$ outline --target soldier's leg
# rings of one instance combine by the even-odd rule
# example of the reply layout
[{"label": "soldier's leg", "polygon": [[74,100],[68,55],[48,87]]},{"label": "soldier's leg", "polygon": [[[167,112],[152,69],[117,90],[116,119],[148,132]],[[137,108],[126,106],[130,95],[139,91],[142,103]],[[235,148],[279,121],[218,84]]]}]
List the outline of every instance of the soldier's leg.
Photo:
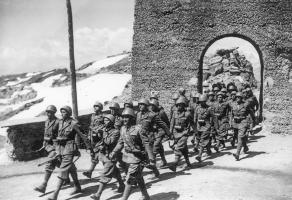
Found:
[{"label": "soldier's leg", "polygon": [[162,143],[160,143],[159,153],[162,161],[162,165],[160,166],[164,166],[168,164],[167,163],[165,156],[164,148]]},{"label": "soldier's leg", "polygon": [[146,185],[144,180],[142,176],[141,176],[137,178],[137,182],[142,194],[142,199],[145,200],[150,200],[150,197],[147,191]]},{"label": "soldier's leg", "polygon": [[176,168],[177,168],[179,162],[182,155],[182,154],[181,150],[177,149],[174,149],[175,159],[173,163],[169,166],[169,169],[173,171],[174,172],[176,172]]},{"label": "soldier's leg", "polygon": [[246,153],[250,150],[249,149],[247,145],[247,136],[246,136],[244,137],[243,137],[242,141],[243,139],[242,143],[244,150],[243,149],[244,153]]},{"label": "soldier's leg", "polygon": [[81,188],[78,178],[77,171],[76,167],[74,163],[72,163],[71,168],[70,166],[69,173],[70,173],[73,180],[74,186],[74,188],[73,191],[69,194],[73,195],[81,192]]},{"label": "soldier's leg", "polygon": [[188,149],[186,145],[185,147],[182,151],[184,158],[186,162],[188,168],[189,167],[190,168],[191,167],[191,163],[190,163],[188,154],[188,152],[189,154]]},{"label": "soldier's leg", "polygon": [[93,177],[92,176],[92,174],[95,168],[99,161],[98,158],[98,154],[97,152],[95,156],[91,161],[91,165],[89,169],[87,171],[83,172],[83,175],[89,178]]},{"label": "soldier's leg", "polygon": [[61,160],[60,169],[60,173],[58,177],[58,180],[56,188],[52,195],[47,199],[50,200],[57,200],[59,192],[65,180],[67,180],[69,175],[69,171],[73,162],[73,155],[63,155]]},{"label": "soldier's leg", "polygon": [[238,130],[238,141],[236,154],[233,154],[233,155],[238,162],[239,160],[239,158],[241,150],[245,142],[245,138],[247,137],[247,133],[248,127],[244,124],[240,126]]},{"label": "soldier's leg", "polygon": [[129,197],[131,193],[132,186],[136,184],[137,182],[137,177],[142,176],[142,166],[139,164],[130,164],[129,166],[127,175],[126,180],[125,189],[123,193],[122,199],[120,200],[127,200]]},{"label": "soldier's leg", "polygon": [[198,160],[198,162],[201,162],[201,158],[203,153],[204,147],[202,143],[202,139],[201,138],[202,132],[197,132],[198,136],[197,134],[198,142],[199,142],[198,145],[199,149],[198,156],[196,156],[196,160]]},{"label": "soldier's leg", "polygon": [[118,152],[120,153],[117,153],[116,159],[117,157],[117,161],[119,164],[119,166],[126,175],[127,173],[128,167],[126,163],[122,160],[122,154],[123,156],[122,152]]}]

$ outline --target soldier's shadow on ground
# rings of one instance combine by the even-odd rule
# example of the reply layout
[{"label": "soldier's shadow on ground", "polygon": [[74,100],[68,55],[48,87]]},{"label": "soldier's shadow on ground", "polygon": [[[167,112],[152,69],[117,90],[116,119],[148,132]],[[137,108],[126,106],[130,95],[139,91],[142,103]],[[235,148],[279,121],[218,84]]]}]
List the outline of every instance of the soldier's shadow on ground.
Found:
[{"label": "soldier's shadow on ground", "polygon": [[262,138],[267,136],[261,135],[251,135],[250,137],[249,135],[248,143],[258,142],[257,141],[257,140]]},{"label": "soldier's shadow on ground", "polygon": [[[66,199],[67,200],[77,199],[81,197],[86,197],[91,195],[92,194],[96,193],[98,189],[98,184],[95,185],[91,186],[90,186],[82,189],[82,193],[80,193]],[[111,190],[114,192],[117,191],[117,183],[115,182],[111,182],[113,183],[108,184],[105,189],[106,190],[110,189]],[[117,193],[117,196],[121,197],[122,195],[123,194]]]},{"label": "soldier's shadow on ground", "polygon": [[255,151],[250,151],[245,154],[247,155],[239,159],[241,160],[248,159],[246,158],[251,158],[257,156],[261,154],[266,154],[266,152],[262,151],[257,151],[259,152]]},{"label": "soldier's shadow on ground", "polygon": [[151,200],[174,200],[178,199],[180,195],[176,192],[172,191],[174,192],[168,192],[166,193],[164,192],[153,195],[150,196]]}]

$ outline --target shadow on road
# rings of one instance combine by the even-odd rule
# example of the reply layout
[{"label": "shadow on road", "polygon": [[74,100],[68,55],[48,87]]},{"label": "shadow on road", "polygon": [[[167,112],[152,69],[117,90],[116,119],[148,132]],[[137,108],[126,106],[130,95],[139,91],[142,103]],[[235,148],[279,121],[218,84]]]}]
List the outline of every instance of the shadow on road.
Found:
[{"label": "shadow on road", "polygon": [[163,192],[162,193],[154,194],[156,195],[151,195],[151,200],[174,200],[178,199],[180,195],[176,192],[166,192],[168,193]]},{"label": "shadow on road", "polygon": [[255,151],[250,151],[245,154],[248,155],[239,159],[241,160],[254,157],[261,154],[266,154],[266,152],[262,151],[257,152]]}]

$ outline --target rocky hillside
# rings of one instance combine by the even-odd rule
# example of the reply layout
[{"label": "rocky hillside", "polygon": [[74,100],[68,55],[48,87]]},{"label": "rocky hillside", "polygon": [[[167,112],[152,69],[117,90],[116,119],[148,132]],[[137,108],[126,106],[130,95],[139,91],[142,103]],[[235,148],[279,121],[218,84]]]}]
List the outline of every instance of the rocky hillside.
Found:
[{"label": "rocky hillside", "polygon": [[[52,94],[61,94],[66,90],[65,95],[71,90],[66,91],[70,84],[70,72],[65,68],[63,69],[56,69],[44,72],[37,72],[0,76],[0,121],[11,119],[17,119],[17,115],[21,116],[21,113],[26,112],[31,113],[27,111],[39,104],[44,104],[53,103],[52,101],[48,101],[49,97],[48,96]],[[103,79],[105,74],[131,74],[130,70],[131,62],[131,55],[128,51],[124,53],[110,56],[102,60],[89,62],[81,66],[76,72],[77,82],[83,84],[88,85],[87,88],[93,88],[98,86],[93,84],[95,84]],[[99,98],[97,95],[82,94],[87,98],[93,96],[92,102]],[[36,110],[31,117],[38,116],[44,113],[40,110]],[[119,80],[126,83],[121,86],[123,87],[130,79],[123,80],[122,75],[118,76]],[[62,102],[65,104],[70,104],[70,101],[66,99],[70,97],[69,93]],[[105,97],[100,97],[101,100],[110,100],[109,95],[105,95]],[[115,91],[110,98],[114,97],[121,92]],[[86,106],[89,108],[89,104],[80,107],[85,108]],[[21,117],[29,117],[28,115]],[[56,97],[55,101],[57,101]]]}]

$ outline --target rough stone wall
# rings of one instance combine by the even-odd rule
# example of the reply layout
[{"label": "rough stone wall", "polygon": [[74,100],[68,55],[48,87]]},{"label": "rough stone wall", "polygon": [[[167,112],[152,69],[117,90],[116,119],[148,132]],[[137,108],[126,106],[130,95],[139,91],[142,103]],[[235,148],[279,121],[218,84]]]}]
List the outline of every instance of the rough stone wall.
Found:
[{"label": "rough stone wall", "polygon": [[[268,77],[272,78],[275,82],[274,86],[264,90],[264,99],[269,98],[271,99],[270,105],[280,105],[274,99],[287,99],[289,88],[289,75],[282,71],[283,65],[279,65],[277,59],[279,56],[279,52],[291,52],[292,42],[292,2],[289,0],[158,0],[136,0],[133,45],[132,51],[133,55],[132,62],[133,86],[132,95],[134,99],[149,95],[151,90],[155,90],[160,91],[161,100],[164,105],[168,105],[170,94],[182,86],[188,89],[187,83],[191,77],[198,73],[200,58],[202,52],[206,46],[212,39],[227,34],[239,34],[248,37],[258,45],[263,55],[264,73],[264,79]],[[286,106],[277,106],[277,112],[283,112],[287,113],[287,107],[291,110],[291,106],[288,106],[289,100],[283,102]],[[267,109],[271,109],[268,105]]]}]

